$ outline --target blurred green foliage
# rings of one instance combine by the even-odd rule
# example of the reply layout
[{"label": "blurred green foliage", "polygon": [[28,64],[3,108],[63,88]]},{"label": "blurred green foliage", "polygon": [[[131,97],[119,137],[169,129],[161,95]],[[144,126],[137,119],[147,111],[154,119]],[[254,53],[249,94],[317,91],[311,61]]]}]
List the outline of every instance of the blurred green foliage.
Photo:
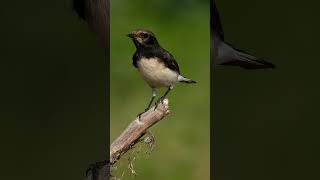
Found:
[{"label": "blurred green foliage", "polygon": [[[210,54],[209,9],[209,1],[173,1],[166,0],[162,1],[140,1],[119,0],[111,2],[111,50],[110,72],[111,124],[111,142],[115,139],[138,113],[144,110],[151,96],[151,90],[141,78],[137,71],[132,65],[132,56],[135,50],[134,43],[124,35],[138,28],[149,29],[155,33],[161,45],[173,54],[179,64],[182,74],[198,82],[190,85],[178,84],[169,95],[170,115],[150,130],[156,137],[155,149],[147,159],[145,153],[140,153],[134,162],[135,168],[138,174],[137,179],[170,180],[182,179],[187,180],[209,179],[210,145],[210,77]],[[123,158],[114,174],[120,176],[125,171],[124,179],[131,179],[127,165],[127,159]],[[160,90],[158,96],[163,94],[165,90]]]}]

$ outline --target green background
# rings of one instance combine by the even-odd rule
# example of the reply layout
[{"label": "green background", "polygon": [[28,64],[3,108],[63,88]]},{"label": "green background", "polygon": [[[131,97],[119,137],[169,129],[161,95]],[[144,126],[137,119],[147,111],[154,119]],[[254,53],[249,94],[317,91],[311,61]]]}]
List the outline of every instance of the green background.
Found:
[{"label": "green background", "polygon": [[258,56],[263,57],[277,65],[276,69],[269,70],[246,71],[239,68],[223,67],[218,67],[214,73],[213,84],[212,118],[215,138],[213,154],[213,165],[215,169],[214,176],[216,180],[248,180],[318,179],[320,143],[319,138],[319,103],[320,99],[319,70],[319,34],[320,28],[318,20],[319,15],[319,1],[257,1],[253,0],[237,1],[229,1],[217,0],[217,4],[223,24],[226,40],[237,47]]},{"label": "green background", "polygon": [[[181,72],[187,77],[191,78],[198,82],[197,84],[178,84],[169,95],[170,115],[151,129],[151,133],[156,137],[155,150],[148,156],[142,152],[135,156],[134,167],[138,175],[135,179],[172,180],[182,179],[187,180],[209,179],[210,159],[210,61],[209,1],[184,1],[186,2],[168,0],[158,1],[140,1],[118,0],[111,2],[111,35],[110,86],[111,90],[110,97],[111,120],[110,124],[111,130],[111,143],[136,116],[139,112],[143,111],[151,97],[151,89],[142,79],[132,64],[132,56],[135,50],[133,42],[124,35],[138,28],[144,28],[153,31],[156,35],[160,44],[174,55],[179,64]],[[119,177],[125,172],[123,179],[132,179],[127,167],[128,157],[124,157],[113,173]],[[164,89],[158,92],[159,97],[164,93]]]}]

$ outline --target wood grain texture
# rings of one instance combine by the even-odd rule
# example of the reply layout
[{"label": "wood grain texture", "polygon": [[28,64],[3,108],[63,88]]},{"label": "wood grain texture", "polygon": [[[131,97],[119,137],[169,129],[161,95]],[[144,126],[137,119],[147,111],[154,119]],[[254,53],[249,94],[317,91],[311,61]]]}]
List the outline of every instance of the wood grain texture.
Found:
[{"label": "wood grain texture", "polygon": [[148,129],[160,121],[167,115],[169,114],[169,112],[168,99],[164,99],[163,102],[159,103],[157,108],[155,110],[155,106],[151,107],[148,111],[141,115],[141,116],[140,120],[139,117],[135,118],[129,125],[115,141],[111,144],[110,149],[110,163],[111,165],[117,162],[121,157],[124,154],[133,147],[146,132]]}]

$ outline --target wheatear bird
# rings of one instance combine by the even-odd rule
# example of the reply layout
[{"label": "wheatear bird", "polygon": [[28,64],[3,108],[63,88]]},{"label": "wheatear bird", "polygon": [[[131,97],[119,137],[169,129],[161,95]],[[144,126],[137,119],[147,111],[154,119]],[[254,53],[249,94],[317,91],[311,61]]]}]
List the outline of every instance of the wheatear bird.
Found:
[{"label": "wheatear bird", "polygon": [[257,69],[270,68],[274,68],[275,66],[271,63],[259,58],[257,58],[231,46],[231,45],[224,41],[224,35],[219,15],[216,5],[215,1],[213,0],[211,4],[211,18],[210,22],[211,30],[211,43],[212,41],[211,50],[211,58],[213,58],[214,64],[223,65],[239,66],[245,69]]},{"label": "wheatear bird", "polygon": [[181,75],[178,64],[172,55],[166,50],[161,47],[153,33],[147,30],[136,30],[126,35],[133,40],[136,48],[136,51],[133,56],[133,65],[137,68],[140,73],[142,77],[148,84],[152,89],[152,97],[145,111],[149,109],[156,95],[156,89],[163,87],[168,89],[163,96],[158,99],[156,106],[159,101],[163,100],[170,91],[178,82],[191,83],[197,83]]}]

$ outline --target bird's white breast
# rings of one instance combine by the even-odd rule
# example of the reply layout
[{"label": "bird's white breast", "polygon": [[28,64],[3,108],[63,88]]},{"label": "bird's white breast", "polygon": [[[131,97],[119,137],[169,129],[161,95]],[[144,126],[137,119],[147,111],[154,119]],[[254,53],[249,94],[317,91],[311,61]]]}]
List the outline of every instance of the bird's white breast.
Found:
[{"label": "bird's white breast", "polygon": [[156,58],[152,58],[146,59],[148,58],[143,58],[138,61],[137,66],[138,64],[138,69],[143,78],[149,85],[150,86],[154,88],[161,87],[168,87],[173,86],[178,82],[178,78],[179,74],[176,72],[166,67],[160,60]]}]

